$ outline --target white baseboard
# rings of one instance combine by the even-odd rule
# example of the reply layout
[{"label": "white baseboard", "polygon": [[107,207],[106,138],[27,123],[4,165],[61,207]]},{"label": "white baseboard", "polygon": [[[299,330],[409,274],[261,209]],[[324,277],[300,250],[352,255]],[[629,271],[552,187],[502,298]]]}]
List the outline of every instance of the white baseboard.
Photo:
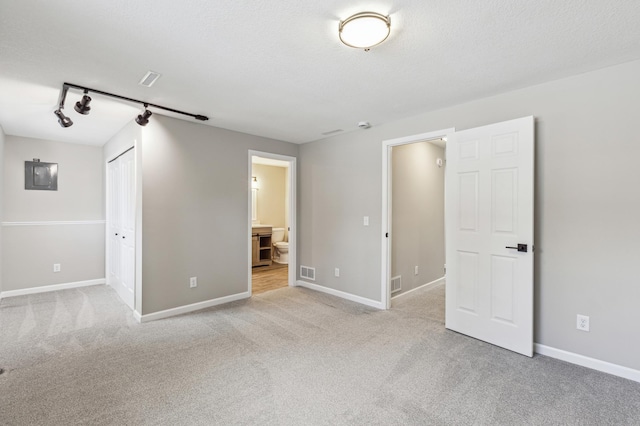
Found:
[{"label": "white baseboard", "polygon": [[136,310],[134,310],[133,313],[134,319],[139,323],[143,322],[142,321],[142,315]]},{"label": "white baseboard", "polygon": [[148,314],[141,315],[136,311],[134,311],[134,316],[139,322],[143,323],[166,318],[204,309],[215,306],[243,299],[249,298],[251,295],[248,291],[237,294],[195,303]]},{"label": "white baseboard", "polygon": [[34,294],[42,293],[61,290],[77,288],[98,285],[102,285],[106,283],[106,279],[103,278],[98,279],[74,282],[43,286],[26,288],[26,289],[13,290],[5,291],[0,293],[0,299],[11,297]]},{"label": "white baseboard", "polygon": [[536,353],[571,363],[624,378],[634,381],[640,382],[640,370],[636,370],[626,367],[574,353],[536,343],[534,345],[534,349]]},{"label": "white baseboard", "polygon": [[445,277],[442,277],[435,280],[425,284],[421,285],[420,286],[395,296],[392,296],[391,301],[395,301],[416,291],[421,290],[425,290],[436,286],[439,285],[445,281]]},{"label": "white baseboard", "polygon": [[329,294],[335,296],[358,303],[379,309],[384,309],[382,303],[374,300],[358,296],[338,290],[333,289],[315,284],[304,281],[298,280],[297,282],[297,286],[307,288],[312,290]]}]

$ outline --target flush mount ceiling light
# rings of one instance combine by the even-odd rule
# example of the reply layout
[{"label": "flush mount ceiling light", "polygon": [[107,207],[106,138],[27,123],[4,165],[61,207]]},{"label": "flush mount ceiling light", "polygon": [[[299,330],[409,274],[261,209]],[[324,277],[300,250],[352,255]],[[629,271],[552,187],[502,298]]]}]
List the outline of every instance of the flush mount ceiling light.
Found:
[{"label": "flush mount ceiling light", "polygon": [[365,51],[369,51],[371,47],[375,46],[386,40],[390,33],[390,17],[374,12],[362,12],[351,16],[339,23],[339,36],[341,41],[346,45],[351,47],[364,49]]},{"label": "flush mount ceiling light", "polygon": [[53,112],[58,118],[58,122],[63,128],[67,128],[73,125],[73,121],[62,112],[65,102],[67,94],[70,89],[82,90],[84,94],[81,100],[75,103],[74,110],[83,115],[87,115],[92,108],[88,106],[92,99],[88,95],[89,91],[104,96],[115,98],[121,101],[142,104],[145,106],[145,112],[137,117],[135,120],[139,125],[144,126],[149,122],[149,117],[153,114],[147,109],[150,107],[167,111],[178,114],[186,115],[200,121],[206,121],[210,119],[206,116],[197,114],[193,114],[163,106],[142,101],[94,89],[65,82],[62,87],[59,98],[58,109]]}]

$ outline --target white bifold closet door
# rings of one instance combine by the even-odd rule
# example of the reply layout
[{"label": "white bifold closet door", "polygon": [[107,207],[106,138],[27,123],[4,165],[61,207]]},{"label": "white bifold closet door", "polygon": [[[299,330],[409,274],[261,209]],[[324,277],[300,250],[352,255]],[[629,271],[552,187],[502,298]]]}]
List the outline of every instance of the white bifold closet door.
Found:
[{"label": "white bifold closet door", "polygon": [[108,284],[113,287],[124,302],[132,309],[134,308],[135,258],[135,160],[133,148],[108,164],[108,195],[107,199],[108,207],[107,225],[108,229],[108,251],[107,262]]}]

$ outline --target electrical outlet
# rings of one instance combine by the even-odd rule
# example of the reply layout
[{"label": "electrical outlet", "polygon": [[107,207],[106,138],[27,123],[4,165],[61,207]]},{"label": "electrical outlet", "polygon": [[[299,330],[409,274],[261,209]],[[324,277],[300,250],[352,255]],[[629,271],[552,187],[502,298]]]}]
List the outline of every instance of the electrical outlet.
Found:
[{"label": "electrical outlet", "polygon": [[577,317],[577,329],[583,331],[588,332],[590,327],[589,322],[589,316],[582,315],[578,314]]},{"label": "electrical outlet", "polygon": [[335,268],[334,272],[334,276],[337,277],[339,277],[340,276],[340,272],[339,268]]},{"label": "electrical outlet", "polygon": [[61,264],[53,264],[53,272],[57,272],[56,273],[61,271]]},{"label": "electrical outlet", "polygon": [[369,218],[368,216],[364,216],[363,221],[363,225],[365,226],[369,226]]},{"label": "electrical outlet", "polygon": [[190,288],[194,288],[197,287],[197,277],[191,277],[190,280]]},{"label": "electrical outlet", "polygon": [[414,275],[418,275],[419,273],[419,266],[415,266],[414,269]]}]

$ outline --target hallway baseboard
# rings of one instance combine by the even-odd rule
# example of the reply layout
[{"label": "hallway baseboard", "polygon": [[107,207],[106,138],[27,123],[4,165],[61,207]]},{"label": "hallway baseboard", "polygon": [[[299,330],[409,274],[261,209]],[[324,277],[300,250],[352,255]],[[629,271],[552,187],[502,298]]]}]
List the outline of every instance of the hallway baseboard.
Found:
[{"label": "hallway baseboard", "polygon": [[417,287],[400,294],[392,297],[391,300],[393,301],[391,302],[396,301],[416,291],[420,290],[424,290],[438,285],[444,283],[445,279],[444,275],[443,277],[439,278],[435,280],[421,285]]},{"label": "hallway baseboard", "polygon": [[11,297],[34,294],[49,292],[54,291],[78,288],[96,285],[102,285],[106,284],[106,279],[104,278],[90,280],[73,282],[27,288],[23,289],[5,291],[0,293],[0,299]]}]

